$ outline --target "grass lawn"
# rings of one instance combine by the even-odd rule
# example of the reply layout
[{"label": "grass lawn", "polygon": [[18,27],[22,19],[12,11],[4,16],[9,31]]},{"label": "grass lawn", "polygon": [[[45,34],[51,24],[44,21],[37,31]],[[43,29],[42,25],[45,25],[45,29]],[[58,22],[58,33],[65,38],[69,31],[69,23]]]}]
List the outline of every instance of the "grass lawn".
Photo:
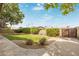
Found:
[{"label": "grass lawn", "polygon": [[34,41],[34,42],[38,42],[40,39],[40,38],[44,37],[49,38],[47,36],[37,35],[27,34],[24,34],[20,35],[6,35],[4,36],[10,40],[25,40],[30,39]]}]

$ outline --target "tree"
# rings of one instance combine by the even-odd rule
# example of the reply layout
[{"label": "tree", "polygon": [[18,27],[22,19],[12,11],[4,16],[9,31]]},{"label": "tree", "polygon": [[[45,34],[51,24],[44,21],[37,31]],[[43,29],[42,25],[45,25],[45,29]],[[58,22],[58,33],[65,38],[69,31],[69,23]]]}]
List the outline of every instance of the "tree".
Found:
[{"label": "tree", "polygon": [[12,4],[8,3],[4,4],[5,3],[1,4],[0,5],[0,27],[5,27],[8,22],[11,26],[12,25],[17,24],[22,22],[22,20],[24,17],[24,15],[19,8],[18,4],[14,3],[10,3]]},{"label": "tree", "polygon": [[47,3],[45,4],[44,5],[45,9],[47,10],[51,8],[60,8],[61,13],[64,15],[70,14],[69,13],[74,11],[75,9],[75,5],[77,4],[71,3],[60,3],[62,4],[54,3]]}]

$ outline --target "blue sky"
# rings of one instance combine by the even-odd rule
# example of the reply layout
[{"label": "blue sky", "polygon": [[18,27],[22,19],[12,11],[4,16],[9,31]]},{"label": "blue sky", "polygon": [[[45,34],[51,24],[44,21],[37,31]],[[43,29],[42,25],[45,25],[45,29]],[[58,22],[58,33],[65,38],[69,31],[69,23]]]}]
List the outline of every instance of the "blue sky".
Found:
[{"label": "blue sky", "polygon": [[21,10],[24,14],[25,16],[23,20],[23,23],[16,25],[12,26],[15,28],[21,27],[25,27],[38,26],[45,26],[50,27],[48,26],[57,27],[64,27],[68,26],[72,27],[79,26],[79,7],[78,9],[79,5],[78,4],[75,8],[75,11],[70,13],[66,16],[63,16],[61,13],[59,8],[57,9],[52,9],[52,8],[48,10],[48,11],[44,9],[43,5],[45,5],[43,3],[39,4],[41,3],[25,3],[27,4],[21,3],[23,4],[19,4],[20,11]]}]

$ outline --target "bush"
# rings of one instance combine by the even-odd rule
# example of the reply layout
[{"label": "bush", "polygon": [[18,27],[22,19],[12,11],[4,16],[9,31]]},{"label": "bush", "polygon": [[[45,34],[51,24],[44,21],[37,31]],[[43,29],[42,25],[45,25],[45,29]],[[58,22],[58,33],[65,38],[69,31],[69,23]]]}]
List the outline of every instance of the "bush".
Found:
[{"label": "bush", "polygon": [[59,36],[59,29],[57,28],[50,28],[46,30],[48,36],[53,36],[54,37]]},{"label": "bush", "polygon": [[38,34],[39,33],[39,29],[37,28],[30,28],[31,33],[34,34]]},{"label": "bush", "polygon": [[24,33],[30,34],[30,28],[23,28],[22,31]]},{"label": "bush", "polygon": [[17,29],[13,31],[16,33],[22,33],[22,29]]},{"label": "bush", "polygon": [[21,28],[14,31],[17,33],[25,33],[30,34],[30,28]]},{"label": "bush", "polygon": [[34,40],[28,39],[27,38],[26,45],[33,45],[34,42],[32,41]]},{"label": "bush", "polygon": [[42,39],[41,37],[41,40],[39,42],[40,45],[45,45],[46,39],[44,36]]}]

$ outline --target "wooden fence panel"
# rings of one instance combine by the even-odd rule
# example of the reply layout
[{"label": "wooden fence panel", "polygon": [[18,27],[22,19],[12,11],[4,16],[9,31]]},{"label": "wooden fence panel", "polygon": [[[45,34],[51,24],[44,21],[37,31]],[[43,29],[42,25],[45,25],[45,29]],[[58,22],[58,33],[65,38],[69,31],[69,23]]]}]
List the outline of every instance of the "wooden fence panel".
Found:
[{"label": "wooden fence panel", "polygon": [[62,36],[65,37],[77,37],[77,29],[75,28],[69,28],[67,29],[62,29]]},{"label": "wooden fence panel", "polygon": [[77,37],[77,29],[75,28],[71,28],[73,29],[69,29],[69,37]]},{"label": "wooden fence panel", "polygon": [[68,29],[62,29],[62,36],[64,37],[68,37]]}]

